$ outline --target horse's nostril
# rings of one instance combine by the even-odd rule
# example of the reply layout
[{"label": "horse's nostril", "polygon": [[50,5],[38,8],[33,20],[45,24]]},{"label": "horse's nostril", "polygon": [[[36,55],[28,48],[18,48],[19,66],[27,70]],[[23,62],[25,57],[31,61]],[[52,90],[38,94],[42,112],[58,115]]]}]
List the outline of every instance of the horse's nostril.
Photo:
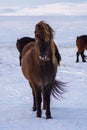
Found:
[{"label": "horse's nostril", "polygon": [[47,56],[43,57],[46,59],[47,59]]},{"label": "horse's nostril", "polygon": [[41,60],[45,60],[47,57],[48,56],[43,56],[39,55],[39,57]]},{"label": "horse's nostril", "polygon": [[39,59],[45,61],[49,61],[51,59],[49,57],[45,55],[46,56],[40,56],[39,54]]}]

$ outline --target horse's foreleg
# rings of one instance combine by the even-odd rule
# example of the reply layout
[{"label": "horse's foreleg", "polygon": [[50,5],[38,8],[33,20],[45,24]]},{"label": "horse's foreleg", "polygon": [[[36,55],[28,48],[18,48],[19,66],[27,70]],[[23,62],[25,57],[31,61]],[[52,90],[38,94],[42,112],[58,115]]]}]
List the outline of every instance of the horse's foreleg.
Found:
[{"label": "horse's foreleg", "polygon": [[79,53],[77,51],[76,55],[77,59],[76,58],[76,62],[79,62]]},{"label": "horse's foreleg", "polygon": [[39,117],[40,118],[42,113],[41,110],[41,104],[42,100],[41,95],[41,90],[39,89],[37,90],[36,91],[36,100],[37,112],[37,117]]},{"label": "horse's foreleg", "polygon": [[43,110],[46,110],[46,105],[45,104],[44,97],[43,99]]},{"label": "horse's foreleg", "polygon": [[43,90],[42,94],[43,92],[43,110],[46,110],[45,98],[44,97],[45,95]]},{"label": "horse's foreleg", "polygon": [[49,119],[53,117],[51,117],[50,106],[50,94],[51,93],[47,92],[43,94],[45,95],[44,96],[43,99],[45,104],[46,114],[46,119]]},{"label": "horse's foreleg", "polygon": [[36,111],[36,100],[34,91],[32,89],[33,99],[33,111]]},{"label": "horse's foreleg", "polygon": [[33,85],[30,81],[29,83],[32,89],[33,101],[33,111],[36,111],[36,102],[35,93],[33,87]]}]

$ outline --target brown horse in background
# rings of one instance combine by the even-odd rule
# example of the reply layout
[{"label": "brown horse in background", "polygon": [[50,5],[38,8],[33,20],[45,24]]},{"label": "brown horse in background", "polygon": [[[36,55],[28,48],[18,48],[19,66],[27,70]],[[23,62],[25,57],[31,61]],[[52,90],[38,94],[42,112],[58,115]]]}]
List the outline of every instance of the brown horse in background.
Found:
[{"label": "brown horse in background", "polygon": [[51,117],[50,106],[50,97],[51,93],[55,97],[59,99],[59,97],[64,91],[63,87],[60,85],[63,85],[63,83],[56,80],[55,79],[57,71],[57,66],[59,62],[60,64],[60,57],[62,56],[58,55],[60,56],[56,58],[55,54],[56,52],[55,46],[54,43],[53,35],[54,31],[53,30],[49,25],[42,21],[37,24],[36,23],[35,30],[35,42],[32,42],[25,46],[22,53],[22,60],[21,65],[22,71],[25,77],[29,82],[32,89],[34,103],[33,106],[33,111],[37,110],[37,117],[41,117],[42,113],[41,108],[42,96],[43,98],[43,105],[45,110],[46,108],[46,118],[48,119],[53,117]]},{"label": "brown horse in background", "polygon": [[20,54],[19,57],[20,67],[21,65],[22,53],[22,51],[25,45],[26,45],[31,42],[35,42],[35,38],[27,37],[23,37],[19,39],[17,39],[16,46]]},{"label": "brown horse in background", "polygon": [[85,57],[84,52],[87,48],[87,35],[84,35],[77,37],[76,41],[76,45],[78,50],[76,55],[77,55],[76,63],[77,62],[79,62],[79,55],[81,55],[82,61],[85,62],[86,62],[86,55]]}]

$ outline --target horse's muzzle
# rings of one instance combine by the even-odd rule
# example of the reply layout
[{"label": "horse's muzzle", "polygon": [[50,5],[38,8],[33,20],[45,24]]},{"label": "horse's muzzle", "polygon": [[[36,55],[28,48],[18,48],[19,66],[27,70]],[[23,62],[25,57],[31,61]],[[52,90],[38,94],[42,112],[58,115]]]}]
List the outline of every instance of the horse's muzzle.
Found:
[{"label": "horse's muzzle", "polygon": [[46,56],[40,56],[39,54],[39,59],[43,61],[50,61],[50,58],[49,57],[45,55]]}]

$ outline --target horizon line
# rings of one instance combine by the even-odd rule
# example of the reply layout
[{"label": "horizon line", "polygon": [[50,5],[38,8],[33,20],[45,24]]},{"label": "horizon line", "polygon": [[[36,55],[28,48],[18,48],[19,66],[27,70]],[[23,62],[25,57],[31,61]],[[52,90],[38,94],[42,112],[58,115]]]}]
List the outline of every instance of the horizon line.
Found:
[{"label": "horizon line", "polygon": [[25,15],[32,16],[32,15],[36,16],[47,15],[47,16],[52,15],[59,15],[57,16],[61,15],[65,15],[63,16],[69,15],[73,16],[74,14],[75,16],[82,15],[80,16],[85,15],[86,17],[87,13],[87,2],[83,2],[77,3],[73,2],[75,3],[70,2],[72,3],[69,2],[69,3],[62,2],[58,3],[59,2],[56,3],[43,5],[39,6],[41,5],[34,7],[29,7],[31,8],[27,7],[22,8],[20,7],[12,7],[14,6],[8,7],[1,7],[0,10],[0,16],[7,16],[5,15],[9,16],[12,15],[16,16],[18,15],[22,16]]}]

